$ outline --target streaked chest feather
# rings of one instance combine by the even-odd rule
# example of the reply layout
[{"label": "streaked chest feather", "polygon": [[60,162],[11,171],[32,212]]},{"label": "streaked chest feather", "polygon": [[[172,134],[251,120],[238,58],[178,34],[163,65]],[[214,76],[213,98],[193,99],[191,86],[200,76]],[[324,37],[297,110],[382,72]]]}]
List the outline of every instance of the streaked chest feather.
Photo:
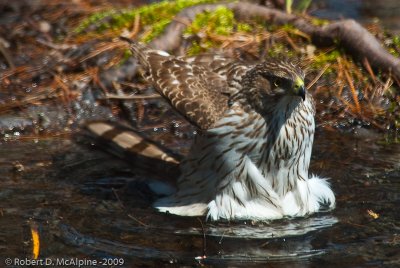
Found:
[{"label": "streaked chest feather", "polygon": [[[212,191],[222,191],[232,186],[232,182],[239,181],[244,182],[255,196],[262,184],[273,189],[280,196],[291,190],[295,186],[297,178],[307,178],[314,131],[314,111],[312,101],[306,102],[296,106],[288,113],[283,110],[272,110],[264,116],[254,112],[246,112],[239,107],[235,106],[212,128],[198,137],[187,159],[182,165],[182,180],[193,182]],[[261,174],[262,178],[253,178],[255,174]],[[257,169],[256,173],[253,168]]]}]

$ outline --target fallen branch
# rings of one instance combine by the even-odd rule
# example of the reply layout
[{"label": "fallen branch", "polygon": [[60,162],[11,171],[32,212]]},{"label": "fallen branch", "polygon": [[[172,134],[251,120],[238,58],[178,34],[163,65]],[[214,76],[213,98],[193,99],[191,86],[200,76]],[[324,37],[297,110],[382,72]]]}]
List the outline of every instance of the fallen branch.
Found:
[{"label": "fallen branch", "polygon": [[357,22],[351,19],[338,21],[322,26],[315,25],[305,18],[294,14],[288,14],[282,11],[246,2],[236,2],[238,3],[218,4],[209,4],[193,6],[182,10],[165,30],[164,34],[152,41],[151,45],[155,48],[163,50],[175,50],[180,46],[182,39],[182,34],[187,26],[180,21],[192,21],[196,15],[205,11],[213,11],[219,6],[223,5],[233,10],[237,18],[241,19],[254,18],[259,18],[271,23],[278,25],[291,24],[301,31],[311,36],[312,42],[318,46],[324,46],[337,44],[343,47],[353,56],[362,60],[366,59],[372,66],[393,74],[398,79],[400,79],[400,60],[393,56],[384,49],[376,38]]}]

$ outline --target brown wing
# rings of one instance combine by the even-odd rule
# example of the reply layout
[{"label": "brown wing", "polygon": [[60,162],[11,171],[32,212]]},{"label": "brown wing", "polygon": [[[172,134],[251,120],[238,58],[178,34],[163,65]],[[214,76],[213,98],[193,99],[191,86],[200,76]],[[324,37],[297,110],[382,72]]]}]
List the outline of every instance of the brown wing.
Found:
[{"label": "brown wing", "polygon": [[190,57],[179,57],[179,59],[181,59],[191,64],[200,65],[204,67],[208,70],[220,74],[218,75],[226,76],[227,72],[231,65],[235,62],[237,62],[236,60],[230,57],[228,57],[222,54],[217,54],[205,53],[207,54],[202,54]]},{"label": "brown wing", "polygon": [[241,89],[241,84],[242,76],[246,73],[248,69],[254,66],[254,63],[245,62],[240,60],[229,57],[222,54],[202,54],[193,57],[183,58],[186,61],[196,65],[200,65],[208,70],[213,72],[224,78],[227,82],[228,86],[223,93],[226,95],[232,95],[236,93]]},{"label": "brown wing", "polygon": [[176,58],[162,51],[152,50],[136,43],[131,43],[131,49],[138,58],[145,71],[144,74],[145,78],[155,86],[158,92],[166,98],[171,104],[176,109],[192,123],[201,129],[209,129],[219,119],[228,108],[228,96],[229,88],[226,77],[210,70],[200,64],[194,64],[181,58]]}]

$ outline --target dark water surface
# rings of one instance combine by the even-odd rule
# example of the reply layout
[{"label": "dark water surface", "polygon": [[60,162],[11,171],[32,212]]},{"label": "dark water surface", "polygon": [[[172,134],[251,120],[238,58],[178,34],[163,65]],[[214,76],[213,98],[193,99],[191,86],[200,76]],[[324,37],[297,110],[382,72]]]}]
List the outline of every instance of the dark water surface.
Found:
[{"label": "dark water surface", "polygon": [[311,2],[317,7],[310,11],[312,15],[324,18],[333,19],[352,18],[362,23],[369,23],[377,20],[384,28],[394,32],[400,34],[400,0],[315,0]]},{"label": "dark water surface", "polygon": [[[287,219],[269,222],[205,222],[205,218],[188,218],[158,213],[150,207],[151,200],[145,188],[134,182],[144,178],[124,162],[100,151],[74,143],[69,139],[57,139],[2,142],[0,146],[0,172],[1,176],[0,203],[0,255],[2,259],[32,257],[31,228],[38,228],[40,236],[40,258],[74,258],[100,261],[104,258],[124,262],[123,267],[137,266],[194,265],[200,263],[195,257],[208,256],[201,263],[212,266],[263,267],[268,263],[273,267],[352,267],[379,266],[394,267],[400,265],[400,162],[400,145],[383,145],[377,140],[355,135],[317,131],[316,141],[312,163],[312,171],[330,178],[337,197],[337,208],[331,212],[322,212],[305,218]],[[377,213],[379,217],[374,219],[367,210]]]}]

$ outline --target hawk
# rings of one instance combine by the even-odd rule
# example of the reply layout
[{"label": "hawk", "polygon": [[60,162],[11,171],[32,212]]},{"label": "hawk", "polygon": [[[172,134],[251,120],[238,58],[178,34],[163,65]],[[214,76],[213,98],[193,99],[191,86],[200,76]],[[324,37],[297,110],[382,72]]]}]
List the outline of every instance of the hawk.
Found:
[{"label": "hawk", "polygon": [[178,179],[176,192],[155,202],[154,207],[161,211],[184,216],[196,216],[205,215],[212,220],[225,219],[229,220],[240,219],[269,220],[289,216],[303,216],[317,211],[324,207],[334,208],[335,198],[327,179],[308,174],[315,128],[314,117],[315,109],[312,95],[306,91],[304,84],[304,73],[297,65],[289,61],[271,58],[257,64],[250,64],[223,56],[209,54],[192,57],[175,57],[163,51],[152,49],[130,40],[130,49],[138,59],[143,70],[143,76],[172,106],[199,130],[188,155],[180,164],[181,175]]}]

